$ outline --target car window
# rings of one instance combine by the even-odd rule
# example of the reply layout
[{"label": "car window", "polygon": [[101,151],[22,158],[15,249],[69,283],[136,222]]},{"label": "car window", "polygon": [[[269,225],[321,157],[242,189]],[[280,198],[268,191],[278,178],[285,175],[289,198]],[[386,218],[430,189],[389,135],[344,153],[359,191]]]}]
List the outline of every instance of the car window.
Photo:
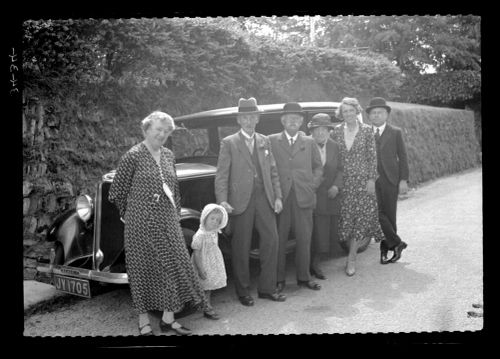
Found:
[{"label": "car window", "polygon": [[240,127],[239,125],[234,125],[236,126],[221,126],[218,128],[219,138],[222,139],[226,137],[239,131]]},{"label": "car window", "polygon": [[209,150],[209,142],[208,131],[206,128],[194,129],[187,129],[178,127],[171,135],[172,145],[172,150],[176,158],[180,158],[201,155]]}]

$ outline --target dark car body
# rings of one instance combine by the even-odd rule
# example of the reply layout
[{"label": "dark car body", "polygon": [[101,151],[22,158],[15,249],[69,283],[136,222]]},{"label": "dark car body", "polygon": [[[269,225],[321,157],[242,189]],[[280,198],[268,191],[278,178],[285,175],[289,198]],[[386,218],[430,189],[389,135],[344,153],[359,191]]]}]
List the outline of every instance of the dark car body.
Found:
[{"label": "dark car body", "polygon": [[[108,192],[114,176],[114,171],[109,171],[96,185],[95,193],[92,197],[87,195],[80,196],[75,209],[70,210],[55,220],[48,230],[46,240],[55,243],[48,263],[38,263],[37,271],[50,275],[57,289],[77,295],[90,296],[90,285],[91,281],[122,284],[129,282],[125,267],[123,228],[117,209],[108,199]],[[238,107],[233,107],[195,113],[175,118],[177,128],[167,142],[167,146],[172,149],[176,157],[176,168],[181,194],[181,224],[188,248],[193,234],[198,229],[201,210],[206,204],[215,202],[214,183],[218,153],[221,139],[239,130],[236,118]],[[259,105],[262,112],[256,131],[266,135],[282,131],[281,117],[284,104]],[[329,114],[334,122],[339,122],[334,114],[339,104],[334,102],[301,102],[305,118],[301,129],[306,133],[306,125],[313,115],[321,112]],[[220,236],[219,244],[226,259],[230,254],[230,226]],[[258,259],[258,236],[255,232],[250,256]],[[294,251],[293,232],[287,246],[287,252]]]}]

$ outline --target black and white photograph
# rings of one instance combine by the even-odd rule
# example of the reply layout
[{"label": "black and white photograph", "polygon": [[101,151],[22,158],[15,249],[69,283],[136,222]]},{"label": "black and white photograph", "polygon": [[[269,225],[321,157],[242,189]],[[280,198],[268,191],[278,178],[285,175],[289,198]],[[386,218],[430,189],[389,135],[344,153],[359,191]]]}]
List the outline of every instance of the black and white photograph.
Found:
[{"label": "black and white photograph", "polygon": [[46,17],[23,19],[19,46],[9,48],[9,96],[19,99],[22,120],[23,260],[24,338],[123,337],[164,337],[164,344],[177,337],[237,335],[316,335],[420,333],[480,333],[484,328],[482,119],[481,115],[481,16],[472,14],[434,15],[317,15],[313,12],[288,16]]}]

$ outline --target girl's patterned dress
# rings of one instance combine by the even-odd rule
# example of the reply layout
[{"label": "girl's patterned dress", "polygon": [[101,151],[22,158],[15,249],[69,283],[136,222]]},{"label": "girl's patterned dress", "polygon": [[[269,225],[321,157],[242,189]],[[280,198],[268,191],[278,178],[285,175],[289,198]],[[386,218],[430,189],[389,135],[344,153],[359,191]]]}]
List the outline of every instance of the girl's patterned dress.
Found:
[{"label": "girl's patterned dress", "polygon": [[366,191],[366,187],[368,179],[376,179],[378,175],[377,170],[377,159],[374,135],[371,127],[358,121],[359,129],[349,150],[346,147],[344,131],[345,123],[336,127],[332,133],[333,139],[339,143],[344,172],[343,171],[344,186],[341,191],[341,215],[339,223],[339,241],[349,240],[352,236],[358,241],[368,237],[374,238],[377,243],[385,238],[380,226],[378,215],[378,210],[376,194],[370,194]]},{"label": "girl's patterned dress", "polygon": [[[202,211],[199,230],[194,234],[191,246],[194,250],[200,250],[201,252],[202,265],[206,272],[206,280],[199,279],[204,290],[215,290],[226,286],[227,277],[222,253],[218,245],[218,231],[226,226],[228,219],[227,213],[223,207],[215,204],[208,204]],[[222,212],[223,217],[219,228],[213,231],[206,231],[204,224],[205,220],[209,213],[213,211],[216,208]]]},{"label": "girl's patterned dress", "polygon": [[[160,164],[159,166],[143,142],[132,147],[121,159],[109,193],[109,200],[115,203],[125,223],[124,234],[126,264],[133,302],[138,313],[144,313],[151,310],[178,312],[186,304],[199,305],[203,308],[207,308],[207,301],[191,262],[180,224],[180,194],[174,165],[175,161],[173,153],[165,147],[161,147]],[[172,191],[176,204],[175,208],[163,190],[163,180]]]}]

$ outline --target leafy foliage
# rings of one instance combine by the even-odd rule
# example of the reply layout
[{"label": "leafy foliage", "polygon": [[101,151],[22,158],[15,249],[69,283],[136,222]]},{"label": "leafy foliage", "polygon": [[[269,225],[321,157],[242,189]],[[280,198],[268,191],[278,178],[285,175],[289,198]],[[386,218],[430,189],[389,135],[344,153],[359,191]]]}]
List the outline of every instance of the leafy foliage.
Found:
[{"label": "leafy foliage", "polygon": [[448,73],[424,74],[417,81],[413,79],[409,80],[402,89],[402,97],[406,96],[405,100],[409,102],[421,103],[425,103],[433,105],[462,105],[474,101],[480,100],[481,88],[481,76],[480,72],[469,70],[464,70],[460,71],[455,71]]}]

